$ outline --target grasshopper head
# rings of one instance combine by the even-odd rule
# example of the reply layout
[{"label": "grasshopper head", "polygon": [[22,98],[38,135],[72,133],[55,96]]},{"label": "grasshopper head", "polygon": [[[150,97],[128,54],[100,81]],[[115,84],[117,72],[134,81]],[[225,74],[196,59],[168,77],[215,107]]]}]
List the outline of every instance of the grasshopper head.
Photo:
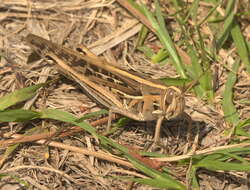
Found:
[{"label": "grasshopper head", "polygon": [[153,114],[164,116],[167,120],[178,117],[179,116],[184,112],[185,101],[184,98],[183,93],[179,88],[172,86],[168,88],[161,93],[160,97],[159,108],[158,106],[157,110],[153,111]]},{"label": "grasshopper head", "polygon": [[166,119],[170,119],[175,118],[181,115],[184,111],[185,102],[184,97],[182,92],[179,88],[171,86],[166,90],[164,92],[162,96],[161,97],[160,108],[161,106],[162,113],[165,117]]}]

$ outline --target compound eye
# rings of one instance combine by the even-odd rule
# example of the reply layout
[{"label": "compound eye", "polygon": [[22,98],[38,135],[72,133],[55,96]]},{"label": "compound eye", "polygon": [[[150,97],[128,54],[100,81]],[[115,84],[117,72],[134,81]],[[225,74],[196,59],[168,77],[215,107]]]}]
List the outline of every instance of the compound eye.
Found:
[{"label": "compound eye", "polygon": [[166,100],[165,100],[168,106],[169,105],[173,102],[175,92],[173,91],[175,90],[169,89],[166,95]]}]

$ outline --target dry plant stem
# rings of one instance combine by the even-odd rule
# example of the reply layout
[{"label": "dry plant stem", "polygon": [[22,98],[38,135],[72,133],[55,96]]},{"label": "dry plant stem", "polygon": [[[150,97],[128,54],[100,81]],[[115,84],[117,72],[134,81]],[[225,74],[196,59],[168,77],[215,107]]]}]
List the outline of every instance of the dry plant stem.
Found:
[{"label": "dry plant stem", "polygon": [[[86,22],[88,18],[89,17],[83,17],[79,16],[69,17],[61,18],[57,16],[59,15],[53,15],[49,16],[45,15],[32,14],[32,15],[25,13],[0,13],[0,17],[6,17],[23,18],[27,18],[48,20],[59,21],[64,22],[69,21]],[[107,20],[103,19],[93,18],[91,18],[103,23],[107,23]]]},{"label": "dry plant stem", "polygon": [[[82,154],[89,155],[89,156],[93,156],[100,159],[105,160],[119,164],[130,168],[134,168],[133,165],[126,161],[122,160],[117,157],[117,158],[109,154],[97,152],[98,151],[90,151],[92,150],[77,147],[68,145],[61,143],[53,141],[52,141],[47,144],[47,145],[63,149],[75,152]],[[44,144],[48,141],[44,140],[39,140],[34,142],[40,144]],[[14,138],[18,138],[23,137],[20,135],[13,135]]]},{"label": "dry plant stem", "polygon": [[[100,159],[105,160],[119,164],[130,168],[134,168],[133,165],[128,162],[115,157],[109,154],[105,153],[101,153],[96,151],[92,151],[87,149],[77,147],[68,145],[61,143],[53,141],[49,143],[49,146],[51,146],[68,150],[79,153],[91,156],[93,156]],[[43,144],[47,141],[44,140],[38,140],[40,141],[36,141],[36,143]]]},{"label": "dry plant stem", "polygon": [[152,26],[146,17],[142,14],[135,8],[126,1],[128,0],[116,0],[118,3],[124,7],[134,16],[141,22],[145,25],[152,31],[155,33],[156,33],[155,29]]},{"label": "dry plant stem", "polygon": [[126,23],[125,26],[125,27],[118,28],[117,30],[110,34],[96,41],[88,46],[88,47],[95,55],[99,55],[124,41],[129,38],[137,34],[141,29],[141,23],[136,20],[132,20],[132,21]]},{"label": "dry plant stem", "polygon": [[112,119],[112,110],[110,109],[109,111],[108,122],[106,130],[108,133],[110,131]]},{"label": "dry plant stem", "polygon": [[[15,139],[3,140],[1,140],[0,143],[0,147],[3,148],[13,144],[20,143],[31,142],[42,139],[47,139],[51,137],[57,133],[55,132],[46,132],[48,133],[37,134],[28,136],[16,134],[12,134],[11,137]],[[9,135],[7,134],[2,135],[5,137],[9,137]]]}]

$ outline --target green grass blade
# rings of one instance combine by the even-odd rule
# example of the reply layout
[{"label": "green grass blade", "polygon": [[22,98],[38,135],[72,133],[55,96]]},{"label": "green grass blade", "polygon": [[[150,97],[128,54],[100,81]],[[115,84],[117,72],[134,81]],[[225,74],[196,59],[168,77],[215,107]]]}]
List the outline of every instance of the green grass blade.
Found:
[{"label": "green grass blade", "polygon": [[[10,145],[5,151],[3,155],[0,160],[0,169],[2,165],[14,151],[17,151],[15,150],[20,147],[18,146],[22,143],[15,143],[17,144]],[[25,130],[24,136],[27,136],[37,133],[37,131],[41,131],[41,129],[39,125],[37,126],[36,126],[32,128]]]},{"label": "green grass blade", "polygon": [[154,63],[159,63],[164,60],[169,56],[169,54],[165,49],[161,49],[156,53],[158,54],[154,54],[151,58],[151,61]]},{"label": "green grass blade", "polygon": [[143,24],[142,28],[139,33],[138,36],[136,44],[136,48],[137,47],[143,46],[145,40],[149,33],[149,29],[145,26]]},{"label": "green grass blade", "polygon": [[104,114],[108,114],[108,111],[103,109],[102,110],[98,110],[100,111],[93,112],[86,114],[82,117],[77,120],[77,122],[79,122],[83,121],[87,119],[89,119],[93,117],[97,117]]},{"label": "green grass blade", "polygon": [[1,156],[0,161],[0,168],[2,168],[3,163],[7,160],[10,155],[19,147],[19,142],[18,144],[14,144],[9,146]]},{"label": "green grass blade", "polygon": [[[193,22],[196,23],[197,21],[197,16],[199,4],[200,0],[195,0],[195,2],[194,0],[190,9],[189,8],[189,13],[191,16]],[[188,18],[184,19],[187,20],[187,19]]]},{"label": "green grass blade", "polygon": [[226,14],[225,21],[223,25],[223,30],[219,33],[216,41],[217,43],[216,42],[216,47],[218,50],[223,46],[227,39],[230,33],[233,23],[235,15],[234,11],[233,10],[235,7],[235,0],[229,0],[228,5],[227,3]]},{"label": "green grass blade", "polygon": [[21,122],[30,120],[38,118],[41,116],[39,112],[37,112],[29,110],[19,109],[15,109],[17,110],[10,110],[0,111],[0,122]]},{"label": "green grass blade", "polygon": [[233,23],[233,25],[231,31],[231,35],[233,39],[235,45],[237,49],[237,51],[242,61],[245,65],[247,69],[248,73],[250,73],[250,65],[249,52],[247,47],[246,42],[239,26],[236,20]]},{"label": "green grass blade", "polygon": [[105,133],[105,136],[109,136],[107,135],[112,134],[115,132],[119,129],[123,128],[124,129],[123,127],[128,124],[131,120],[132,119],[125,117],[123,117],[119,119],[116,123],[112,124],[112,126],[111,130]]},{"label": "green grass blade", "polygon": [[236,81],[237,73],[240,64],[238,63],[240,62],[235,62],[232,67],[232,73],[231,71],[228,75],[228,78],[225,85],[225,89],[223,93],[222,107],[226,121],[236,126],[239,121],[239,116],[235,107],[233,103],[233,87]]},{"label": "green grass blade", "polygon": [[165,20],[162,14],[160,5],[158,0],[155,0],[156,13],[156,17],[160,28],[159,32],[159,36],[158,36],[161,41],[163,45],[168,51],[174,62],[175,67],[177,71],[181,76],[182,78],[186,78],[186,75],[184,71],[184,67],[179,55],[176,50],[174,46],[174,44],[170,36],[165,23]]},{"label": "green grass blade", "polygon": [[61,121],[75,125],[80,127],[91,134],[92,135],[98,137],[104,145],[109,145],[119,150],[124,152],[128,152],[128,150],[127,148],[122,146],[108,138],[97,133],[96,129],[86,122],[82,121],[79,121],[79,118],[76,117],[72,114],[64,111],[58,110],[48,109],[46,109],[41,112],[40,111],[41,117],[42,118],[52,119],[56,120]]},{"label": "green grass blade", "polygon": [[177,78],[163,78],[161,79],[160,79],[165,85],[170,86],[176,86],[183,87],[187,85],[189,83],[193,81],[189,79]]},{"label": "green grass blade", "polygon": [[[242,156],[250,154],[250,148],[248,147],[247,147],[246,143],[242,143],[242,147],[240,147],[228,148],[216,151],[208,155],[197,155],[192,157],[192,160],[194,165],[202,160],[203,162],[211,160],[226,161],[233,158],[240,161],[240,162],[249,164],[250,163],[243,159],[242,160]],[[180,161],[181,164],[188,164],[190,161],[190,159],[185,159]]]},{"label": "green grass blade", "polygon": [[197,189],[198,190],[200,188],[198,180],[196,176],[196,174],[197,168],[193,166],[192,166],[189,173],[188,174],[188,175],[191,180],[191,184],[193,188],[193,189]]},{"label": "green grass blade", "polygon": [[24,101],[32,97],[36,94],[38,89],[46,85],[44,84],[46,83],[41,83],[43,84],[39,84],[17,90],[7,95],[0,98],[0,111],[5,109],[20,102]]},{"label": "green grass blade", "polygon": [[41,118],[47,118],[61,121],[69,123],[80,126],[81,127],[93,135],[96,135],[96,129],[87,123],[82,121],[78,121],[79,119],[74,116],[74,115],[64,111],[59,110],[47,109],[46,109],[41,112]]},{"label": "green grass blade", "polygon": [[146,56],[151,59],[152,57],[153,55],[154,57],[154,53],[152,49],[146,46],[140,46],[138,47],[137,48],[137,49],[143,52],[145,56]]},{"label": "green grass blade", "polygon": [[217,38],[216,44],[216,48],[219,50],[224,44],[226,41],[230,33],[233,23],[234,18],[234,14],[232,12],[227,18],[225,21],[224,25],[223,26],[223,31],[219,33],[219,34]]},{"label": "green grass blade", "polygon": [[221,170],[226,171],[240,171],[238,172],[250,171],[250,164],[237,163],[233,163],[223,162],[215,160],[205,160],[207,161],[202,161],[197,164],[196,167],[204,168],[215,171]]},{"label": "green grass blade", "polygon": [[117,0],[121,5],[127,8],[130,12],[155,33],[161,42],[163,46],[169,53],[173,61],[174,66],[179,75],[183,78],[187,78],[186,76],[184,67],[180,58],[176,50],[168,32],[165,25],[164,19],[160,10],[160,7],[158,1],[155,1],[156,9],[156,19],[153,14],[153,13],[148,10],[147,9],[144,5],[139,5],[134,2],[135,1],[129,0],[127,1]]},{"label": "green grass blade", "polygon": [[177,11],[180,10],[183,5],[183,2],[180,0],[171,0],[173,4],[174,7]]},{"label": "green grass blade", "polygon": [[136,179],[135,181],[152,186],[153,187],[164,188],[173,189],[184,190],[186,189],[184,185],[171,177],[169,175],[165,174],[153,169],[148,167],[144,165],[139,161],[128,154],[126,154],[126,156],[136,168],[143,172],[153,178],[151,179]]},{"label": "green grass blade", "polygon": [[227,4],[226,12],[225,21],[223,25],[223,29],[218,35],[216,42],[216,47],[218,50],[223,46],[227,39],[231,31],[234,20],[235,15],[234,10],[234,9],[236,5],[236,1],[234,0],[229,0]]},{"label": "green grass blade", "polygon": [[208,20],[209,17],[215,12],[217,8],[221,3],[221,1],[220,1],[208,12],[207,16],[202,19],[197,25],[198,26],[202,25],[206,20]]},{"label": "green grass blade", "polygon": [[0,180],[5,177],[8,177],[14,179],[16,182],[17,183],[21,184],[19,185],[26,188],[24,189],[29,189],[30,186],[29,183],[22,179],[16,176],[10,174],[2,173],[1,171],[0,176]]},{"label": "green grass blade", "polygon": [[190,46],[189,49],[189,54],[191,58],[192,62],[192,65],[190,66],[186,66],[186,68],[189,74],[193,80],[198,80],[199,82],[199,84],[194,87],[194,90],[197,96],[201,98],[205,98],[212,102],[214,95],[213,89],[212,86],[212,75],[211,71],[207,68],[203,68],[206,66],[202,66],[200,62],[197,54],[193,47]]},{"label": "green grass blade", "polygon": [[202,64],[198,62],[196,63],[192,63],[192,65],[197,64],[195,65],[199,64],[200,70],[205,70],[207,71],[202,74],[202,72],[198,75],[195,77],[199,78],[199,76],[202,76],[199,81],[201,87],[205,93],[205,97],[211,102],[212,102],[214,96],[213,91],[213,87],[212,82],[213,80],[211,71],[209,70],[210,66],[210,61],[208,57],[209,54],[206,51],[205,43],[202,35],[201,34],[200,30],[197,26],[196,29],[196,30],[199,37],[199,42],[201,54],[200,53]]},{"label": "green grass blade", "polygon": [[242,157],[244,155],[249,155],[250,151],[249,147],[241,147],[239,148],[231,148],[217,151],[209,155],[205,156],[198,156],[193,157],[193,167],[197,168],[205,168],[210,170],[219,171],[217,170],[230,171],[249,171],[250,169],[250,164],[247,160]]},{"label": "green grass blade", "polygon": [[[246,155],[250,153],[250,148],[248,147],[241,147],[237,148],[229,148],[222,150],[217,151],[213,154],[212,154],[207,157],[214,156],[217,154],[220,155],[218,154],[223,154],[224,156],[222,160],[222,158],[218,158],[218,156],[216,159],[219,159],[221,161],[225,160],[229,158],[231,158],[231,156],[227,157],[225,156],[228,155],[232,155],[230,154],[239,155]],[[215,159],[215,158],[208,158],[212,160],[213,159]]]},{"label": "green grass blade", "polygon": [[155,1],[156,9],[156,19],[153,15],[143,4],[142,7],[146,16],[150,22],[153,28],[155,29],[156,33],[156,34],[163,45],[169,53],[172,59],[173,59],[173,63],[177,72],[179,73],[182,78],[186,78],[186,73],[185,75],[184,67],[180,58],[175,48],[171,38],[167,30],[166,29],[165,23],[161,12],[160,10],[160,6],[158,2],[159,1]]},{"label": "green grass blade", "polygon": [[[186,67],[187,71],[188,71],[189,75],[189,77],[190,75],[193,80],[199,79],[198,78],[202,73],[202,67],[199,62],[198,56],[197,56],[196,52],[192,46],[189,46],[189,54],[191,58],[192,64],[193,65],[187,66]],[[196,86],[195,85],[194,89],[197,96],[201,98],[202,97],[204,97],[206,92],[205,91],[200,84]]]},{"label": "green grass blade", "polygon": [[152,179],[136,178],[132,178],[129,180],[136,182],[147,185],[150,185],[151,187],[167,189],[180,190],[185,190],[187,189],[183,186],[185,185],[177,185],[172,183],[171,181],[163,179]]},{"label": "green grass blade", "polygon": [[250,153],[250,148],[229,148],[228,150],[224,150],[216,151],[216,152],[202,158],[203,161],[210,160],[216,160],[221,162],[225,162],[230,159],[234,159],[246,164],[250,164],[240,156],[245,155],[246,155]]},{"label": "green grass blade", "polygon": [[152,187],[168,189],[177,190],[184,190],[186,189],[181,183],[181,186],[177,185],[178,186],[174,185],[168,184],[168,181],[159,179],[143,178],[124,177],[113,176],[111,177],[115,179],[126,180],[136,182],[143,184],[148,185]]},{"label": "green grass blade", "polygon": [[250,125],[250,119],[248,119],[244,121],[239,123],[235,128],[235,133],[236,135],[245,136],[250,138],[250,132],[246,129],[244,128]]}]

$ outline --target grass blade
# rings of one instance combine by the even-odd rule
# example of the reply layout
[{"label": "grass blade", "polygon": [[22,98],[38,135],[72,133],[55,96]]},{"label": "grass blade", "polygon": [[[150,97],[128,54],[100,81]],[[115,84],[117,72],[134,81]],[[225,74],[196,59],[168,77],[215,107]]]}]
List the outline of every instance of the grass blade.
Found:
[{"label": "grass blade", "polygon": [[17,184],[18,183],[21,184],[19,185],[24,187],[28,189],[29,189],[30,186],[29,183],[22,179],[16,176],[9,174],[7,174],[3,173],[3,175],[1,172],[0,176],[0,180],[5,177],[7,177],[15,180]]},{"label": "grass blade", "polygon": [[28,110],[21,109],[17,109],[15,110],[10,110],[0,111],[0,122],[21,122],[30,120],[38,118],[41,116],[39,112]]},{"label": "grass blade", "polygon": [[83,121],[87,119],[91,119],[90,118],[99,116],[104,114],[108,114],[108,111],[103,109],[95,112],[92,112],[88,114],[86,114],[82,117],[77,120],[77,122],[79,122]]},{"label": "grass blade", "polygon": [[138,35],[138,37],[136,43],[136,47],[144,46],[143,45],[145,40],[149,33],[149,31],[147,27],[143,25],[143,26]]},{"label": "grass blade", "polygon": [[240,171],[238,172],[250,171],[250,164],[236,163],[231,163],[225,162],[214,160],[205,160],[204,162],[202,161],[197,164],[196,167],[209,169],[210,170],[216,171],[220,170],[227,171]]},{"label": "grass blade", "polygon": [[240,65],[239,62],[235,62],[232,68],[232,72],[229,73],[227,81],[225,85],[225,89],[223,94],[222,107],[226,121],[227,121],[235,126],[239,121],[239,116],[235,107],[233,103],[233,87],[236,81],[236,74]]},{"label": "grass blade", "polygon": [[223,25],[223,29],[219,34],[216,41],[217,41],[216,46],[216,47],[218,50],[223,46],[227,39],[230,33],[233,23],[235,15],[234,11],[233,11],[235,7],[235,0],[229,0],[229,1],[227,5],[226,12],[225,21]]},{"label": "grass blade", "polygon": [[153,15],[144,5],[142,5],[143,11],[144,9],[145,14],[152,26],[156,32],[156,34],[163,45],[169,53],[172,59],[173,59],[173,63],[177,72],[179,73],[182,78],[186,78],[186,73],[185,75],[184,67],[180,58],[175,48],[171,38],[167,30],[166,29],[165,23],[161,12],[160,11],[160,6],[157,0],[155,1],[156,9],[156,19]]},{"label": "grass blade", "polygon": [[235,171],[248,172],[250,169],[250,164],[247,160],[240,156],[245,155],[249,155],[250,151],[249,147],[243,148],[245,147],[242,148],[232,148],[216,151],[216,152],[206,156],[194,156],[192,160],[192,167],[189,173],[189,175],[191,179],[193,188],[199,188],[199,185],[196,176],[196,171],[200,168],[205,168],[209,170],[218,171],[220,170],[225,171]]},{"label": "grass blade", "polygon": [[93,135],[97,135],[96,130],[96,129],[87,123],[82,121],[78,121],[79,119],[74,116],[74,115],[64,111],[58,110],[48,109],[41,111],[41,118],[47,118],[61,121],[69,123],[80,126],[81,127],[85,130],[92,134]]},{"label": "grass blade", "polygon": [[166,85],[171,86],[178,86],[183,87],[187,85],[189,83],[193,81],[189,79],[175,78],[161,78],[163,79],[159,79]]},{"label": "grass blade", "polygon": [[246,42],[239,26],[236,20],[234,20],[233,25],[231,31],[231,35],[233,39],[235,45],[237,49],[237,51],[242,61],[245,65],[247,69],[248,73],[250,73],[250,65],[249,52],[247,47]]},{"label": "grass blade", "polygon": [[201,26],[206,20],[208,20],[209,17],[215,12],[217,8],[221,3],[221,1],[217,2],[217,3],[208,13],[206,17],[205,17],[200,21],[199,22],[197,25],[197,26]]},{"label": "grass blade", "polygon": [[247,129],[243,129],[246,127],[250,125],[250,119],[248,119],[244,121],[239,123],[235,128],[235,133],[236,135],[245,136],[250,138],[250,132],[247,131]]},{"label": "grass blade", "polygon": [[205,68],[204,70],[204,67],[206,66],[202,66],[199,60],[199,58],[196,52],[193,47],[190,46],[189,49],[192,62],[192,65],[190,66],[186,66],[186,69],[193,80],[197,80],[199,81],[199,85],[194,86],[194,90],[197,96],[201,98],[206,98],[211,102],[212,102],[214,95],[213,89],[212,86],[212,74],[210,70]]},{"label": "grass blade", "polygon": [[0,161],[0,168],[2,168],[3,163],[7,160],[10,155],[19,147],[19,144],[15,144],[10,146],[9,146],[1,156]]},{"label": "grass blade", "polygon": [[43,84],[39,84],[17,90],[7,95],[0,98],[0,111],[5,109],[20,102],[24,101],[32,97],[36,94],[37,90],[42,87],[45,86],[45,83],[41,83]]},{"label": "grass blade", "polygon": [[152,56],[154,56],[154,53],[152,49],[146,46],[140,46],[138,47],[137,48],[137,49],[143,52],[145,56],[146,56],[151,59],[152,59]]},{"label": "grass blade", "polygon": [[[140,6],[133,1],[131,0],[126,0],[128,1],[122,0],[115,0],[118,2],[130,12],[137,18],[146,26],[157,35],[164,47],[169,53],[172,59],[173,59],[173,63],[177,72],[179,73],[182,78],[187,78],[182,63],[182,61],[179,56],[167,31],[165,25],[164,21],[163,23],[162,15],[160,11],[160,7],[158,1],[155,1],[155,5],[157,6],[156,10],[157,14],[157,20],[150,11],[143,5]],[[179,53],[184,57],[189,60],[189,56],[179,48],[177,47],[176,47]]]},{"label": "grass blade", "polygon": [[148,167],[144,165],[138,160],[132,157],[131,155],[127,154],[126,155],[126,156],[136,168],[153,178],[149,179],[140,179],[138,178],[133,180],[135,181],[152,186],[153,187],[164,188],[180,190],[184,190],[186,189],[184,185],[171,177],[168,175],[164,173],[162,173],[154,169]]}]

